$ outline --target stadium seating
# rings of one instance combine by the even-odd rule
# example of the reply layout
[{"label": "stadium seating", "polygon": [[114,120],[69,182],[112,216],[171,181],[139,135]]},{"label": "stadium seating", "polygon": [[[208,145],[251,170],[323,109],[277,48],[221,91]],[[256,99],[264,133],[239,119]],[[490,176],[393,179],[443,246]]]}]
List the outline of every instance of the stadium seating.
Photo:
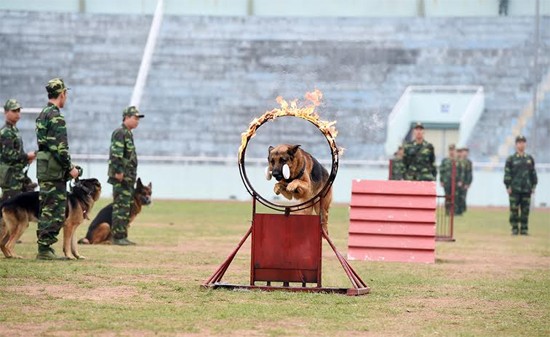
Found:
[{"label": "stadium seating", "polygon": [[[321,108],[322,118],[338,121],[338,144],[346,149],[344,159],[369,160],[385,159],[384,146],[387,116],[408,85],[484,85],[486,111],[482,116],[469,143],[473,160],[487,161],[510,132],[513,121],[532,98],[533,17],[409,18],[321,18],[202,17],[164,16],[140,108],[147,116],[136,132],[136,142],[141,155],[161,155],[234,157],[240,143],[240,134],[254,117],[277,106],[274,97],[301,98],[306,91],[318,88],[325,93],[325,103]],[[110,131],[120,122],[120,112],[129,103],[151,21],[151,16],[29,12],[0,11],[0,33],[5,44],[0,51],[0,91],[4,97],[17,97],[25,107],[39,107],[45,103],[44,83],[51,77],[61,75],[73,89],[66,109],[72,153],[104,154],[108,149]],[[315,140],[316,129],[290,124],[283,130],[268,127],[248,155],[264,158],[268,145],[300,135],[302,145],[312,151],[325,151],[325,145]],[[550,33],[543,29],[542,35],[541,69],[548,69],[550,64]],[[27,119],[20,124],[26,142],[34,143],[33,123]],[[550,125],[547,116],[537,118],[537,125]],[[542,17],[541,27],[550,27],[550,17]],[[549,128],[538,127],[539,140]],[[549,102],[546,97],[540,105],[548,111]]]}]

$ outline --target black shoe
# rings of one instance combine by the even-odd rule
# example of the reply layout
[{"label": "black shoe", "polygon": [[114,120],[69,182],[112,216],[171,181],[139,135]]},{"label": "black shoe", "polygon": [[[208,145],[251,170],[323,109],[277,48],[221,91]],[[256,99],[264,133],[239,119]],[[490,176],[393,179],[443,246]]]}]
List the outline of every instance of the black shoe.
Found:
[{"label": "black shoe", "polygon": [[528,236],[529,235],[527,230],[522,229],[520,232],[521,235]]},{"label": "black shoe", "polygon": [[113,239],[112,243],[115,245],[126,246],[132,245],[136,245],[137,244],[131,241],[126,238],[122,238],[120,239]]},{"label": "black shoe", "polygon": [[67,258],[63,256],[61,257],[56,255],[54,249],[48,246],[39,246],[39,250],[36,259],[41,260],[67,260]]},{"label": "black shoe", "polygon": [[513,228],[512,231],[512,235],[516,236],[517,234],[518,236],[518,232],[519,232],[517,228]]}]

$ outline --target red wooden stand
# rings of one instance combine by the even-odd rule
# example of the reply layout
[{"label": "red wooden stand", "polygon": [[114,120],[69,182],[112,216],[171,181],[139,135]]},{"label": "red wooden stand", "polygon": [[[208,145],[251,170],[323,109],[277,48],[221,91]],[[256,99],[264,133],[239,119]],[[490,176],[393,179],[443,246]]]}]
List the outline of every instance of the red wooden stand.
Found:
[{"label": "red wooden stand", "polygon": [[[220,266],[216,271],[202,286],[207,288],[252,289],[268,291],[278,290],[300,292],[322,292],[346,294],[352,296],[366,294],[371,290],[361,279],[344,258],[337,250],[330,238],[322,229],[320,215],[290,215],[289,211],[284,214],[260,214],[255,212],[255,201],[254,199],[252,225],[234,250]],[[351,282],[354,288],[330,288],[322,287],[322,237],[326,240],[334,252]],[[239,250],[250,235],[252,234],[250,285],[237,285],[222,283],[221,279]],[[282,282],[282,286],[273,286],[271,282]],[[266,281],[266,285],[256,285],[256,282]],[[299,283],[299,286],[291,286],[291,283]],[[308,287],[308,283],[315,285]]]}]

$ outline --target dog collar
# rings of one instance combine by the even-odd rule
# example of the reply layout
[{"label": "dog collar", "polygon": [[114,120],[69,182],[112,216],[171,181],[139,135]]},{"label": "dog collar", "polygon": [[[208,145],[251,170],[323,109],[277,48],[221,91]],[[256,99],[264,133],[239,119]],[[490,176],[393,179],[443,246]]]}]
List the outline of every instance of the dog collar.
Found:
[{"label": "dog collar", "polygon": [[305,171],[305,163],[303,167],[296,177],[287,179],[282,179],[287,183],[289,183],[296,179],[298,179],[302,177]]}]

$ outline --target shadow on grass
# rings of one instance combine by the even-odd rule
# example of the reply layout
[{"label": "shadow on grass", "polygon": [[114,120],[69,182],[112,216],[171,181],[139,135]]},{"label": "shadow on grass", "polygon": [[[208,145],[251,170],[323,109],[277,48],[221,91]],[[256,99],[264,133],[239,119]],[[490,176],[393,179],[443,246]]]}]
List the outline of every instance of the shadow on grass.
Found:
[{"label": "shadow on grass", "polygon": [[458,264],[463,265],[467,263],[467,261],[462,259],[448,259],[436,258],[436,264]]}]

